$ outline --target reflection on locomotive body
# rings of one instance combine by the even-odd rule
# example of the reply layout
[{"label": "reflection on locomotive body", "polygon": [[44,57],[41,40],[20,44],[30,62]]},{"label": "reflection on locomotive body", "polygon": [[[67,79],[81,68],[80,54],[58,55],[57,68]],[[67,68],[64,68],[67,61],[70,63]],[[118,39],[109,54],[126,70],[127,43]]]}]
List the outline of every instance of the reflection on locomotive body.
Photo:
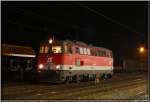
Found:
[{"label": "reflection on locomotive body", "polygon": [[82,42],[76,41],[63,41],[57,40],[52,43],[45,42],[47,43],[41,43],[38,56],[38,69],[37,67],[38,73],[38,77],[40,81],[67,81],[65,82],[72,81],[80,81],[91,80],[95,80],[95,78],[109,78],[112,76],[113,72],[113,58],[112,51],[108,49],[101,47],[97,47],[90,45],[88,45]]},{"label": "reflection on locomotive body", "polygon": [[33,63],[35,57],[35,53],[33,49],[31,47],[27,47],[14,45],[6,44],[2,44],[2,54],[1,58],[2,66],[1,68],[2,72],[2,80],[13,80],[20,79],[22,80],[26,77],[24,76],[28,76],[28,74],[33,72],[34,68]]}]

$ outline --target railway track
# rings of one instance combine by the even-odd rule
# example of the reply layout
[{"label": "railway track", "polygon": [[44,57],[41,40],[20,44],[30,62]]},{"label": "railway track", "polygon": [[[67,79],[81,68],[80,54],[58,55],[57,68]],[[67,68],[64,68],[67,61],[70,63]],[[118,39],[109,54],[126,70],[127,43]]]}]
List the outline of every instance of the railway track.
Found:
[{"label": "railway track", "polygon": [[[31,92],[35,90],[37,89],[35,88],[38,88],[42,90],[43,88],[43,90],[46,89],[46,90],[49,89],[61,89],[62,87],[62,89],[66,87],[67,86],[68,88],[68,86],[72,88],[73,87],[75,87],[79,85],[79,84],[74,83],[68,84],[58,84],[60,85],[56,84],[58,85],[53,84],[49,84],[42,83],[38,84],[34,85],[36,84],[18,85],[20,86],[16,85],[18,86],[15,86],[14,85],[6,88],[9,88],[10,91],[13,91],[15,89],[19,89],[18,94],[21,90],[22,92],[26,91],[26,89],[30,88],[30,90]],[[116,77],[116,76],[111,79],[103,81],[105,80],[100,80],[104,83],[108,83],[116,80],[117,81],[123,80],[122,77],[118,76],[120,77],[114,78]],[[89,85],[93,84],[93,81],[88,81],[90,82],[81,82],[80,85],[83,86]],[[132,79],[132,77],[133,76],[124,78],[124,80]],[[135,78],[140,78],[143,76],[139,75],[137,76],[133,77]],[[5,85],[1,86],[5,88]]]},{"label": "railway track", "polygon": [[[130,97],[128,97],[128,99],[148,99],[148,95],[147,95],[149,93],[147,92],[148,91],[147,88],[144,88],[144,89],[138,91],[137,94],[134,95],[134,96],[130,96]],[[147,90],[147,91],[144,90]]]},{"label": "railway track", "polygon": [[[51,94],[50,97],[51,95],[53,99],[77,99],[79,97],[85,96],[90,94],[94,94],[99,92],[103,92],[109,90],[116,89],[114,88],[120,89],[118,88],[126,87],[131,85],[137,87],[135,86],[139,86],[139,84],[144,83],[145,83],[145,81],[139,82],[136,81],[138,80],[135,81],[130,84],[128,82],[131,82],[129,81],[128,80],[127,84],[124,83],[120,84],[119,82],[119,85],[116,85],[116,81],[115,83],[112,83],[110,84],[114,86],[111,86],[107,84],[92,86],[85,87],[81,88],[77,88],[69,90],[64,91],[63,89],[62,93],[54,95],[52,96]],[[63,93],[66,93],[64,96]]]},{"label": "railway track", "polygon": [[[128,82],[134,82],[135,85],[141,83],[142,77],[141,75],[138,75],[133,78],[134,77],[130,77],[122,78],[124,79],[118,78],[116,81],[116,78],[108,80],[104,80],[99,84],[96,85],[91,82],[85,82],[78,84],[74,83],[70,84],[52,85],[48,86],[49,85],[39,86],[40,87],[36,86],[31,88],[31,90],[29,90],[25,88],[22,90],[19,91],[23,93],[16,92],[13,98],[18,99],[68,99],[69,96],[69,99],[75,99],[79,97],[77,96],[84,96],[90,94],[98,93],[99,92],[103,92],[109,89],[119,88],[128,86]],[[119,85],[122,83],[123,85],[120,86],[118,86],[115,84],[119,83]],[[114,85],[114,87],[110,87],[109,84]],[[125,80],[127,84],[124,84]],[[65,95],[63,94],[66,93]],[[144,81],[143,83],[145,83]],[[24,91],[25,90],[27,91]]]},{"label": "railway track", "polygon": [[114,89],[118,89],[119,90],[123,88],[126,88],[130,86],[131,88],[131,86],[134,87],[141,87],[141,85],[137,85],[137,84],[141,84],[146,82],[137,82],[135,83],[134,83],[126,85],[116,85],[109,87],[111,86],[105,86],[102,88],[97,88],[90,90],[86,91],[82,90],[79,92],[75,92],[77,93],[73,92],[73,94],[66,96],[66,95],[62,97],[57,98],[60,99],[82,99],[83,96],[87,96],[92,94],[101,93],[105,93],[105,91],[110,91]]}]

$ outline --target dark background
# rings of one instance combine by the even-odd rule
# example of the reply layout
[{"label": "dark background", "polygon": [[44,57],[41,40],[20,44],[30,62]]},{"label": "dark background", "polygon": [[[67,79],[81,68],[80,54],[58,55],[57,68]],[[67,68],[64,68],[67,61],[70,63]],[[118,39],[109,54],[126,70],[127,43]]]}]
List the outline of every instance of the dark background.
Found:
[{"label": "dark background", "polygon": [[135,59],[139,58],[137,50],[139,46],[143,46],[147,49],[148,31],[148,1],[132,1],[134,2],[128,1],[106,1],[108,2],[98,1],[93,2],[91,1],[82,2],[72,1],[67,1],[59,2],[49,1],[41,2],[43,1],[33,2],[22,1],[20,2],[10,2],[2,1],[1,4],[2,19],[1,17],[2,25],[2,43],[15,44],[19,45],[30,46],[34,48],[37,53],[40,42],[48,40],[53,34],[56,39],[66,39],[83,41],[83,42],[97,46],[108,48],[112,50],[114,54],[115,60],[121,60],[125,58]]}]

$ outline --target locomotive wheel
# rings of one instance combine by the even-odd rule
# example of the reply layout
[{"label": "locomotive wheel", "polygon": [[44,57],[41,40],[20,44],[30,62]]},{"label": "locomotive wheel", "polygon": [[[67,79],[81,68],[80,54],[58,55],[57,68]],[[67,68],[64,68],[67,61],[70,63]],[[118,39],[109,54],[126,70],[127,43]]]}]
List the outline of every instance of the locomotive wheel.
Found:
[{"label": "locomotive wheel", "polygon": [[81,81],[83,81],[83,75],[79,75],[80,82]]},{"label": "locomotive wheel", "polygon": [[79,76],[78,75],[74,75],[72,78],[73,80],[71,81],[75,82],[78,82],[79,80]]},{"label": "locomotive wheel", "polygon": [[79,80],[80,77],[77,75],[76,76],[76,83],[79,83],[80,82],[80,78]]},{"label": "locomotive wheel", "polygon": [[104,74],[100,77],[104,80],[107,79],[107,74]]},{"label": "locomotive wheel", "polygon": [[104,74],[104,79],[107,79],[108,78],[108,74]]},{"label": "locomotive wheel", "polygon": [[107,74],[107,77],[110,78],[112,77],[111,74]]},{"label": "locomotive wheel", "polygon": [[95,84],[98,84],[100,81],[100,79],[101,78],[97,77],[95,79]]},{"label": "locomotive wheel", "polygon": [[68,84],[70,82],[69,77],[68,75],[65,79],[65,83]]},{"label": "locomotive wheel", "polygon": [[94,80],[93,75],[91,74],[89,74],[89,79],[90,81]]}]

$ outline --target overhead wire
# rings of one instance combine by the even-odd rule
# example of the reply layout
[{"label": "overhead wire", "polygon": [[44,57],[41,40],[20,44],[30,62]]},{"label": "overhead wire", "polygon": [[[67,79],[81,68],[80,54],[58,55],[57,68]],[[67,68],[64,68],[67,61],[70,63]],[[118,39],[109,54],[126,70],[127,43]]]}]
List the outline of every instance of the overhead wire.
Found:
[{"label": "overhead wire", "polygon": [[24,27],[22,28],[25,29],[30,29],[31,31],[31,29],[35,31],[42,31],[42,29],[38,29],[35,27],[31,26],[27,24],[20,23],[16,21],[12,20],[8,19],[10,20],[6,20],[6,22],[16,25]]},{"label": "overhead wire", "polygon": [[[137,31],[126,25],[119,22],[120,21],[115,20],[110,17],[107,16],[102,13],[99,12],[92,8],[91,8],[84,4],[77,1],[77,4],[84,8],[85,8],[94,13],[105,18],[106,19],[110,21],[123,27],[127,29],[132,32],[137,32]],[[138,32],[140,33],[139,30]]]},{"label": "overhead wire", "polygon": [[[19,12],[20,10],[19,16],[21,14],[22,15],[26,14],[30,14],[31,17],[38,19],[41,19],[37,21],[42,21],[42,22],[44,25],[46,21],[47,22],[49,22],[51,23],[49,24],[54,23],[57,25],[62,26],[67,28],[67,26],[71,27],[70,26],[68,23],[66,26],[66,23],[62,22],[59,20],[59,21],[53,18],[51,18],[41,15],[38,14],[34,11],[29,10],[31,11],[29,11],[22,8],[18,8],[13,6],[8,6],[14,9]],[[48,26],[43,26],[46,28],[40,27],[41,28],[38,27],[37,29],[37,26],[33,27],[32,26],[28,24],[22,23],[17,22],[17,20],[13,20],[9,19],[10,20],[5,20],[9,23],[14,24],[19,26],[23,26],[21,27],[31,29],[35,31],[45,32],[53,34],[55,34],[55,36],[56,36],[55,32],[49,32],[48,27],[49,29],[48,24],[49,23],[46,23],[47,25]],[[44,23],[43,20],[45,21]],[[68,36],[68,33],[67,34]],[[58,34],[57,35],[58,37]]]},{"label": "overhead wire", "polygon": [[[20,14],[29,14],[32,15],[31,17],[37,18],[36,19],[41,19],[37,21],[42,21],[43,24],[48,24],[48,23],[45,23],[45,22],[50,22],[50,25],[51,23],[55,23],[56,25],[63,25],[63,27],[66,27],[67,28],[67,27],[70,27],[70,24],[67,24],[66,22],[63,22],[59,20],[59,21],[53,18],[45,17],[47,16],[39,15],[39,14],[37,14],[36,12],[31,10],[29,11],[22,8],[18,8],[13,6],[8,6],[10,7],[17,10],[17,11],[20,11]],[[44,28],[42,27],[42,28],[40,28],[42,31],[48,30],[49,27],[48,27],[48,25],[46,26]],[[15,21],[13,21],[14,23],[13,24],[18,24],[18,23],[15,23]],[[43,21],[45,21],[44,23]],[[11,22],[11,21],[8,21]],[[23,24],[22,25],[23,25]],[[26,24],[27,25],[27,24]],[[31,25],[30,26],[31,26]],[[27,26],[26,27],[27,27]]]},{"label": "overhead wire", "polygon": [[69,24],[66,24],[68,23],[61,21],[63,20],[58,20],[57,18],[57,20],[54,18],[50,18],[46,16],[38,14],[36,11],[29,10],[31,11],[27,10],[23,9],[24,8],[20,8],[14,7],[17,9],[25,12],[33,15],[39,18],[43,21],[44,19],[44,21],[52,23],[53,22],[56,24],[62,24],[64,26],[68,25],[69,26]]}]

